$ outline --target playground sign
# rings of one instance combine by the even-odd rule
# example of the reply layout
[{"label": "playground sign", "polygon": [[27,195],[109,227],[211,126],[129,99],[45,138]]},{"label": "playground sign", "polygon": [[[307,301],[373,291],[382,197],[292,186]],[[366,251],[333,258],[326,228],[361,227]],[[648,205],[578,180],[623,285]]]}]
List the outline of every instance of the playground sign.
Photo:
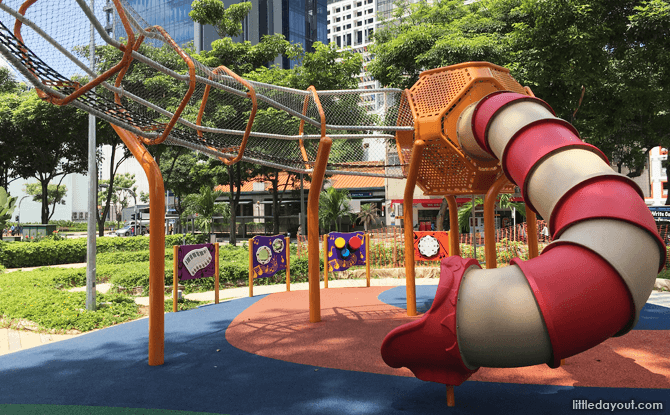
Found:
[{"label": "playground sign", "polygon": [[413,231],[414,245],[414,258],[418,261],[437,261],[449,256],[448,248],[449,246],[449,241],[448,232],[424,231]]},{"label": "playground sign", "polygon": [[323,236],[324,264],[324,288],[328,288],[328,271],[337,272],[344,271],[353,266],[360,265],[366,265],[366,274],[367,286],[370,286],[369,247],[369,236],[362,231],[348,233],[332,232]]},{"label": "playground sign", "polygon": [[217,242],[214,244],[204,244],[173,246],[173,311],[178,312],[178,282],[180,281],[203,278],[215,276],[215,303],[218,304],[219,300],[219,246]]},{"label": "playground sign", "polygon": [[325,236],[327,243],[327,253],[329,271],[336,272],[344,271],[353,266],[366,264],[366,238],[364,232],[343,233],[335,232],[331,232]]},{"label": "playground sign", "polygon": [[265,278],[270,277],[282,270],[286,270],[287,291],[290,291],[289,247],[290,239],[281,235],[267,236],[259,236],[249,239],[250,254],[249,261],[250,270],[249,279],[250,296],[253,296],[253,282],[254,278]]}]

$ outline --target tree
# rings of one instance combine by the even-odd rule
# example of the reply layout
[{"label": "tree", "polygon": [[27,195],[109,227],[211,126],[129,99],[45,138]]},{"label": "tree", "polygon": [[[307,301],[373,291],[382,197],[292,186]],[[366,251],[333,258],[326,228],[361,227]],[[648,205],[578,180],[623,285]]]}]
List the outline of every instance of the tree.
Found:
[{"label": "tree", "polygon": [[102,211],[97,219],[99,228],[104,232],[104,223],[110,211],[110,204],[121,207],[116,210],[116,217],[112,220],[121,221],[121,210],[128,207],[130,193],[126,189],[131,189],[134,193],[138,189],[135,185],[135,175],[128,173],[114,175],[111,181],[103,179],[98,181],[98,185],[104,189],[98,191],[98,204],[105,203],[105,207]]},{"label": "tree", "polygon": [[409,88],[416,82],[421,71],[468,61],[489,61],[509,68],[513,76],[523,85],[528,85],[536,95],[551,104],[558,116],[571,122],[581,133],[583,139],[601,148],[617,167],[628,167],[630,176],[639,175],[645,163],[647,151],[656,146],[670,147],[670,9],[669,0],[564,0],[559,2],[539,0],[483,0],[466,5],[457,0],[428,3],[422,2],[407,9],[409,14],[400,24],[387,24],[375,32],[374,59],[368,67],[371,74],[385,85]]},{"label": "tree", "polygon": [[221,0],[196,0],[191,4],[192,10],[189,14],[192,20],[201,24],[208,24],[214,26],[220,38],[241,35],[243,30],[242,21],[250,11],[252,7],[252,2],[245,2],[233,4],[226,8]]},{"label": "tree", "polygon": [[36,183],[26,184],[26,193],[31,196],[33,201],[43,203],[46,199],[47,207],[47,222],[42,221],[42,223],[48,223],[55,211],[55,207],[57,204],[64,205],[66,204],[65,197],[67,193],[67,188],[59,182],[59,185],[52,184],[48,184],[46,198],[43,193],[43,187],[41,183]]},{"label": "tree", "polygon": [[25,179],[32,178],[37,179],[41,188],[41,222],[47,224],[54,211],[49,209],[48,187],[52,180],[58,180],[57,186],[60,186],[65,176],[72,173],[85,173],[88,167],[87,162],[88,157],[87,148],[88,114],[71,106],[59,107],[39,99],[33,90],[20,95],[21,102],[12,112],[12,121],[16,129],[16,135],[12,142],[13,167],[15,174]]},{"label": "tree", "polygon": [[9,196],[5,189],[2,187],[0,187],[0,233],[4,230],[8,221],[11,220],[12,214],[15,208],[17,198]]},{"label": "tree", "polygon": [[215,204],[216,200],[224,193],[217,191],[213,191],[211,187],[203,185],[200,189],[200,193],[187,195],[182,202],[185,207],[183,215],[185,220],[187,216],[197,216],[195,223],[204,233],[211,234],[214,215],[218,215],[223,217],[226,222],[230,216],[230,210],[228,204]]},{"label": "tree", "polygon": [[473,206],[478,206],[483,204],[483,198],[475,198],[474,204],[470,201],[464,203],[458,211],[458,222],[461,233],[469,233],[470,229],[469,220],[472,215]]},{"label": "tree", "polygon": [[362,222],[363,222],[364,226],[364,230],[367,232],[371,223],[375,223],[379,215],[380,209],[378,209],[376,205],[370,203],[361,205],[360,210],[357,214],[357,219]]},{"label": "tree", "polygon": [[21,102],[21,96],[26,90],[25,84],[19,83],[15,80],[10,70],[6,67],[0,67],[0,187],[7,189],[10,183],[17,179],[18,176],[13,168],[15,161],[13,148],[17,135],[17,130],[13,122],[12,113]]},{"label": "tree", "polygon": [[327,228],[329,232],[334,221],[336,231],[339,232],[339,222],[342,218],[347,217],[352,218],[353,214],[349,205],[350,199],[348,190],[344,189],[340,190],[330,186],[325,192],[321,192],[319,203],[319,218],[323,227]]}]

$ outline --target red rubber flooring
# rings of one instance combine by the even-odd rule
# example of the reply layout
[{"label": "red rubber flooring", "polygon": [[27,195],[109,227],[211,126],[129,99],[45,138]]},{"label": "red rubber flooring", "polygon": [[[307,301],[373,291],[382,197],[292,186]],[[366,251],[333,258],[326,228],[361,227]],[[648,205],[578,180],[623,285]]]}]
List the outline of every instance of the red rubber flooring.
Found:
[{"label": "red rubber flooring", "polygon": [[[403,376],[414,376],[407,368],[395,369],[386,366],[381,357],[380,349],[383,338],[392,329],[417,317],[407,317],[405,310],[382,302],[377,298],[379,294],[392,287],[371,287],[367,288],[340,288],[321,290],[321,323],[309,323],[308,291],[283,292],[270,295],[260,300],[239,314],[230,325],[225,336],[231,345],[247,352],[284,361],[331,368]],[[670,336],[669,331],[635,330],[622,337],[611,339],[579,355],[569,358],[564,366],[555,370],[543,365],[520,368],[482,368],[469,379],[474,381],[592,387],[647,388],[670,389],[670,358],[668,351]]]}]

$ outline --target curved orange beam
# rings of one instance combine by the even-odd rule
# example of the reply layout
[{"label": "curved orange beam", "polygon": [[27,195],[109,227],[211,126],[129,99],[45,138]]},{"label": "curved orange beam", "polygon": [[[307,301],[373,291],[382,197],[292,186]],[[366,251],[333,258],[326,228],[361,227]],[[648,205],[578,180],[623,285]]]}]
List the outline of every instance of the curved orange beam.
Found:
[{"label": "curved orange beam", "polygon": [[[132,49],[135,39],[134,34],[131,29],[124,12],[118,0],[113,0],[128,36],[128,43],[121,61],[116,65],[77,89],[71,94],[63,98],[58,98],[50,95],[44,92],[38,94],[42,99],[46,99],[50,102],[56,105],[66,105],[100,84],[129,64],[132,59]],[[20,14],[25,15],[26,10],[38,0],[28,0],[22,4],[19,10]],[[14,29],[15,36],[23,43],[22,35],[19,33],[23,23],[17,19]]]},{"label": "curved orange beam", "polygon": [[415,269],[413,237],[413,194],[418,176],[418,172],[422,159],[423,152],[426,145],[425,141],[419,139],[414,142],[404,194],[403,204],[405,251],[406,285],[406,290],[407,316],[417,316],[416,301],[415,274]]},{"label": "curved orange beam", "polygon": [[150,246],[149,302],[149,351],[148,362],[150,366],[162,365],[164,361],[164,292],[165,244],[165,197],[163,180],[159,166],[140,141],[138,136],[115,125],[110,124],[143,168],[149,182],[150,206]]},{"label": "curved orange beam", "polygon": [[505,175],[501,175],[489,189],[485,196],[484,205],[484,223],[485,233],[484,237],[485,245],[485,253],[486,269],[497,268],[497,259],[495,235],[495,203],[501,190],[509,181]]},{"label": "curved orange beam", "polygon": [[[312,323],[321,321],[320,306],[320,282],[319,233],[319,198],[325,174],[326,167],[332,144],[332,139],[328,137],[324,137],[320,141],[315,163],[314,169],[312,173],[312,179],[308,196],[307,213],[308,253],[309,308],[309,318]],[[327,262],[324,267],[328,266]]]},{"label": "curved orange beam", "polygon": [[448,203],[450,228],[449,232],[450,250],[449,255],[453,255],[460,256],[459,235],[458,214],[457,210],[458,210],[455,196],[449,195],[444,197]]},{"label": "curved orange beam", "polygon": [[[229,160],[223,157],[218,157],[225,165],[231,165],[240,161],[244,153],[253,124],[258,107],[255,90],[252,85],[225,66],[220,66],[213,70],[213,74],[223,71],[240,83],[246,87],[249,91],[247,95],[252,101],[252,109],[245,131],[242,141],[238,149],[238,155],[232,159]],[[207,85],[203,94],[203,97],[196,122],[196,125],[201,125],[205,107],[207,102],[209,93],[211,86]],[[202,131],[197,131],[198,136],[202,138],[203,134]],[[217,150],[213,148],[208,146],[209,149]]]},{"label": "curved orange beam", "polygon": [[[304,144],[304,140],[301,138],[299,140],[299,146],[303,159],[305,162],[305,168],[309,170],[309,166],[308,162],[309,160]],[[306,116],[309,100],[309,96],[307,95],[304,100],[303,107],[302,115]],[[299,135],[301,136],[304,134],[304,130],[305,120],[301,118],[299,128]]]}]

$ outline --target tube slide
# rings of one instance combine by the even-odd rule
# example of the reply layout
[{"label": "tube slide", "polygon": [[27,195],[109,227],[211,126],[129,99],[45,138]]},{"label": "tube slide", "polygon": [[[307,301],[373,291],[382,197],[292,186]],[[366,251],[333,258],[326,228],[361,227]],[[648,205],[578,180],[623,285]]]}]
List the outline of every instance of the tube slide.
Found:
[{"label": "tube slide", "polygon": [[419,379],[458,386],[480,367],[518,367],[545,363],[556,369],[561,360],[582,352],[613,336],[625,334],[633,328],[652,290],[656,275],[665,262],[665,246],[640,190],[632,180],[613,171],[603,153],[595,147],[582,141],[569,123],[556,117],[549,105],[537,98],[501,90],[488,95],[462,112],[458,122],[458,136],[462,149],[476,158],[498,158],[508,178],[521,188],[524,199],[528,206],[547,220],[554,240],[537,258],[524,262],[516,257],[507,268],[481,270],[476,260],[451,257],[441,263],[441,276],[433,306],[421,319],[394,329],[385,337],[381,350],[384,361],[391,367],[408,367]]}]

